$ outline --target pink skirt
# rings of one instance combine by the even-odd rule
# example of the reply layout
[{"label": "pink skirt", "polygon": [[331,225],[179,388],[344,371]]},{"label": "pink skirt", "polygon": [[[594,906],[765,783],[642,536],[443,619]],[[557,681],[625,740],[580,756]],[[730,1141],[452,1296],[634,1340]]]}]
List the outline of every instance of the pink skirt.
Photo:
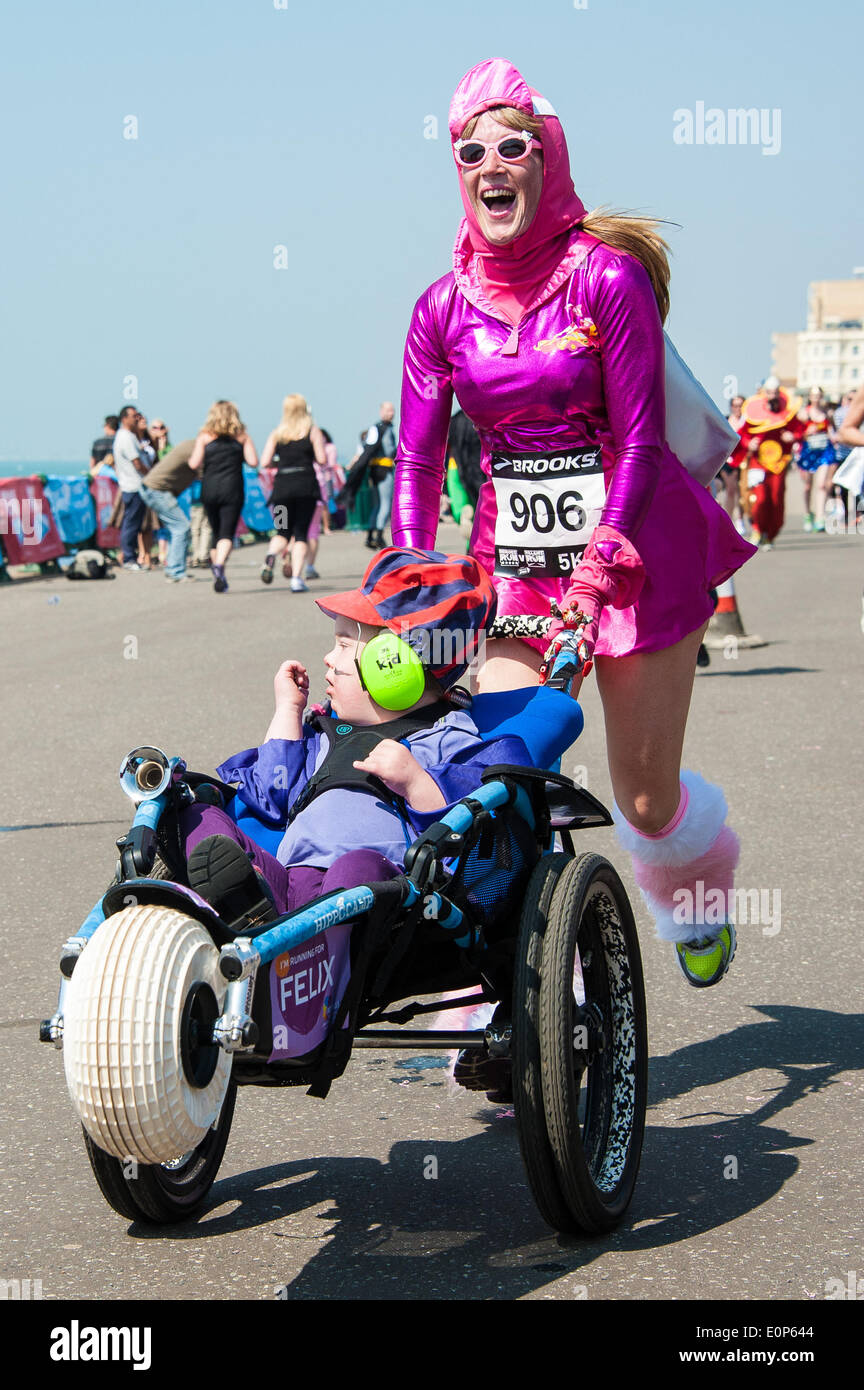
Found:
[{"label": "pink skirt", "polygon": [[[639,600],[627,609],[605,608],[601,616],[596,654],[619,656],[663,650],[704,625],[715,609],[709,591],[729,579],[757,550],[739,535],[728,515],[704,487],[697,483],[667,446],[655,494],[635,542],[647,575]],[[494,576],[495,497],[490,480],[481,487],[469,550],[492,576],[498,596],[498,615],[549,614],[550,598],[560,602],[568,585],[567,579],[522,579]],[[543,639],[522,639],[542,653],[548,645]]]}]

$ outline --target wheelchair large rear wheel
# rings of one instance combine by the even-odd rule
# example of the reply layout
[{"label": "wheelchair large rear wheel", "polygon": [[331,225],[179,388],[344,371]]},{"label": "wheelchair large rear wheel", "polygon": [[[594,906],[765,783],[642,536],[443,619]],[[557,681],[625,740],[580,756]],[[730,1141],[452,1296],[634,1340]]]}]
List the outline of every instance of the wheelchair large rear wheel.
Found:
[{"label": "wheelchair large rear wheel", "polygon": [[611,1229],[619,1222],[631,1199],[637,1177],[644,1129],[647,1085],[647,1029],[642,968],[634,919],[625,889],[611,863],[597,854],[585,854],[571,861],[559,876],[549,909],[542,950],[539,1021],[543,1105],[556,1178],[575,1228],[591,1234]]},{"label": "wheelchair large rear wheel", "polygon": [[562,874],[571,860],[568,854],[553,853],[544,856],[536,866],[526,888],[521,915],[514,974],[512,1025],[512,1048],[514,1111],[519,1145],[533,1197],[544,1219],[555,1229],[565,1231],[578,1230],[561,1189],[557,1176],[554,1157],[547,1134],[542,1087],[539,1010],[543,942],[554,891]]}]

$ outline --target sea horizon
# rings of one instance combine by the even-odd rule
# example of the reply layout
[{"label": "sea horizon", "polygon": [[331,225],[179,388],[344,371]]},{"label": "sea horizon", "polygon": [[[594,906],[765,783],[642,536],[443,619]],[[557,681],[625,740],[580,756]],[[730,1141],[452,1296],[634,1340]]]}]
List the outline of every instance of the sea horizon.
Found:
[{"label": "sea horizon", "polygon": [[43,474],[50,475],[68,476],[89,473],[89,461],[22,461],[0,462],[0,479],[14,477],[24,477]]}]

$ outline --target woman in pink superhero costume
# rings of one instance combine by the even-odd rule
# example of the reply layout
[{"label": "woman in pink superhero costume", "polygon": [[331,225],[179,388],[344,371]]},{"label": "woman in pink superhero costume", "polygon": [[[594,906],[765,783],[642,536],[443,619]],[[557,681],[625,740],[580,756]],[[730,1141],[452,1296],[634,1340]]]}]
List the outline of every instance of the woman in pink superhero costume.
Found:
[{"label": "woman in pink superhero costume", "polygon": [[[465,214],[457,235],[452,272],[435,282],[415,305],[406,343],[392,529],[394,545],[433,548],[453,392],[481,435],[484,473],[470,549],[495,577],[499,615],[549,614],[553,598],[570,617],[578,610],[590,619],[584,636],[596,659],[619,837],[633,857],[635,876],[663,939],[675,942],[678,962],[689,983],[703,987],[722,978],[735,950],[735,933],[724,912],[739,852],[721,789],[679,767],[697,652],[713,606],[709,590],[729,577],[755,552],[666,444],[663,319],[668,308],[668,262],[651,223],[587,212],[573,188],[564,133],[551,107],[505,59],[490,59],[470,70],[455,91],[449,122]],[[535,683],[548,641],[513,638],[488,644],[482,689],[499,689]],[[686,903],[712,904],[697,921]]]}]

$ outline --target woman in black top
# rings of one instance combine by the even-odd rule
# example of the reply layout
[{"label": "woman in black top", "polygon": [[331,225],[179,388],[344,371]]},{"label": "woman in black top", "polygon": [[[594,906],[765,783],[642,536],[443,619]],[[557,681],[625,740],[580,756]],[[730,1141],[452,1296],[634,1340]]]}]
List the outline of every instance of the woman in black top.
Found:
[{"label": "woman in black top", "polygon": [[308,548],[308,530],[321,496],[315,464],[323,467],[326,463],[323,433],[313,422],[304,397],[289,394],[284,400],[281,424],[269,436],[261,456],[261,468],[276,468],[274,486],[269,500],[277,533],[271,540],[261,573],[262,583],[272,583],[275,560],[290,547],[291,587],[292,592],[303,592],[307,588],[303,577]]},{"label": "woman in black top", "polygon": [[254,445],[247,433],[234,402],[218,400],[211,408],[204,426],[197,438],[189,464],[190,469],[203,468],[201,501],[212,529],[214,545],[210,553],[215,592],[224,592],[228,588],[225,566],[232,549],[244,499],[243,464],[257,469],[258,461]]}]

